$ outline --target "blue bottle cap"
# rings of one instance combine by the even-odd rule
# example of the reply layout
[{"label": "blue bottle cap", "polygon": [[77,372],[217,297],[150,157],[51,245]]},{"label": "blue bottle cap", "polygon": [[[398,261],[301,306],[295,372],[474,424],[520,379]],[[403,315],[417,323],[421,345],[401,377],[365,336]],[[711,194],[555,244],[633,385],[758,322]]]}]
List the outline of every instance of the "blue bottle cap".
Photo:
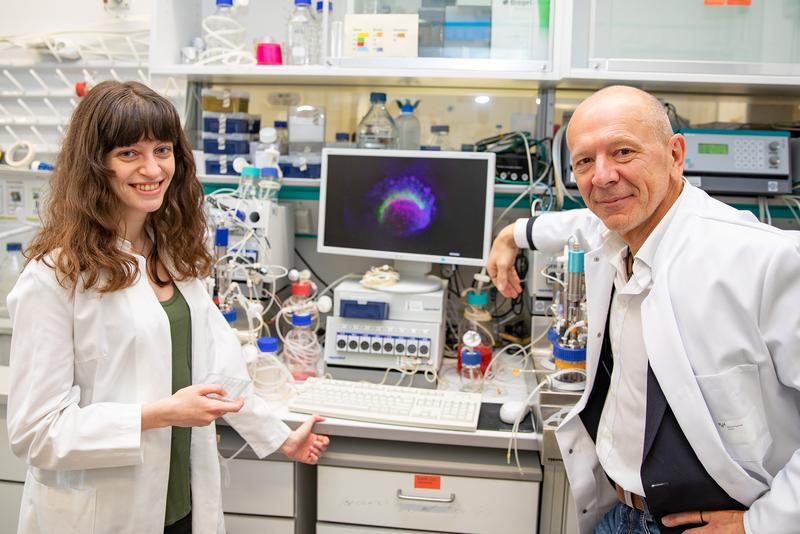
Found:
[{"label": "blue bottle cap", "polygon": [[229,229],[225,227],[217,227],[215,230],[215,246],[222,246],[227,247],[229,243]]},{"label": "blue bottle cap", "polygon": [[273,337],[260,337],[257,341],[257,346],[261,352],[277,352],[279,344],[278,343],[278,339]]},{"label": "blue bottle cap", "polygon": [[386,94],[381,92],[374,92],[370,93],[370,102],[373,103],[385,103],[386,101]]},{"label": "blue bottle cap", "polygon": [[477,292],[473,291],[469,291],[466,296],[466,303],[473,306],[477,306],[486,305],[488,302],[488,295],[486,291],[481,290]]},{"label": "blue bottle cap", "polygon": [[307,313],[303,314],[296,313],[292,315],[292,326],[309,326],[312,322],[311,315]]},{"label": "blue bottle cap", "polygon": [[294,0],[294,4],[297,5],[311,5],[311,0]]},{"label": "blue bottle cap", "polygon": [[246,216],[246,214],[241,210],[236,209],[235,215],[239,220],[244,221]]},{"label": "blue bottle cap", "polygon": [[236,319],[237,318],[237,314],[236,309],[230,309],[232,310],[224,311],[222,312],[223,316],[227,322],[232,324]]},{"label": "blue bottle cap", "polygon": [[260,170],[260,173],[261,177],[276,177],[278,176],[278,172],[276,168],[272,167],[265,167]]},{"label": "blue bottle cap", "polygon": [[420,145],[420,150],[425,151],[440,151],[441,147],[434,145],[422,145],[421,147]]},{"label": "blue bottle cap", "polygon": [[465,347],[466,348],[462,348],[460,357],[462,365],[472,365],[470,366],[480,365],[481,361],[481,355],[478,350]]},{"label": "blue bottle cap", "polygon": [[[321,12],[323,8],[323,4],[322,0],[318,0],[316,3],[316,10],[317,12]],[[333,2],[329,0],[328,4],[328,8],[329,12],[332,11],[333,7]]]},{"label": "blue bottle cap", "polygon": [[433,133],[449,133],[449,125],[432,125],[430,131]]},{"label": "blue bottle cap", "polygon": [[253,166],[246,166],[241,170],[241,175],[244,177],[258,177],[259,175],[259,171],[257,167]]},{"label": "blue bottle cap", "polygon": [[349,141],[350,137],[349,133],[343,132],[337,132],[335,135],[335,140],[338,141],[342,141],[346,142]]},{"label": "blue bottle cap", "polygon": [[287,121],[274,121],[273,126],[275,128],[286,128],[289,126],[288,125]]},{"label": "blue bottle cap", "polygon": [[6,248],[7,252],[17,251],[21,251],[22,249],[22,244],[17,242],[10,242],[12,243],[7,243]]},{"label": "blue bottle cap", "polygon": [[233,0],[216,0],[216,5],[219,6],[223,5],[228,6],[233,6]]}]

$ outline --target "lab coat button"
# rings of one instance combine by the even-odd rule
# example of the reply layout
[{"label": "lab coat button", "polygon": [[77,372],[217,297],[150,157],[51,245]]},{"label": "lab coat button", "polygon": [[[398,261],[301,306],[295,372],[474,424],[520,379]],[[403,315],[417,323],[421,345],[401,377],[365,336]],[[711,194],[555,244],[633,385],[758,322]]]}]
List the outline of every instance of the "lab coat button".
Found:
[{"label": "lab coat button", "polygon": [[597,332],[597,338],[601,338],[602,336],[602,332]]},{"label": "lab coat button", "polygon": [[585,514],[589,511],[587,509],[583,509],[582,512],[584,514]]},{"label": "lab coat button", "polygon": [[568,454],[571,454],[569,455],[573,454],[573,450],[571,447],[568,451]]}]

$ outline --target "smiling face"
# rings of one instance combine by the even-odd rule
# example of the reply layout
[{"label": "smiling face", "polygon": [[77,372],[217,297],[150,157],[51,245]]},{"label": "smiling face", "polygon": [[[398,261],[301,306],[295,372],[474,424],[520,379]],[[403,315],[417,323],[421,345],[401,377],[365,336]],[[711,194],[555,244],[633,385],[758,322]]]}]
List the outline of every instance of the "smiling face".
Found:
[{"label": "smiling face", "polygon": [[682,135],[672,135],[663,112],[648,94],[632,88],[620,87],[607,89],[592,96],[579,106],[569,124],[567,135],[573,169],[578,187],[588,208],[598,216],[609,229],[618,233],[636,251],[678,197],[682,188],[683,161],[685,144]]},{"label": "smiling face", "polygon": [[141,227],[148,214],[157,211],[161,206],[175,171],[175,162],[172,142],[141,140],[133,145],[114,148],[106,155],[106,166],[114,172],[109,184],[120,202],[122,219],[128,227]]}]

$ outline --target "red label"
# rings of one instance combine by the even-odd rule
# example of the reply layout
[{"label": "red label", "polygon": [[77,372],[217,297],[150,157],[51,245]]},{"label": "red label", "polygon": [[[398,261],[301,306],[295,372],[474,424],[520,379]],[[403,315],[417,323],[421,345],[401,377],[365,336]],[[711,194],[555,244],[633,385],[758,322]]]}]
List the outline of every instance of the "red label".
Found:
[{"label": "red label", "polygon": [[727,0],[727,5],[747,6],[751,6],[752,4],[752,0]]},{"label": "red label", "polygon": [[441,477],[434,475],[418,475],[414,474],[414,489],[424,489],[441,490]]},{"label": "red label", "polygon": [[704,5],[723,5],[725,4],[725,0],[704,0]]}]

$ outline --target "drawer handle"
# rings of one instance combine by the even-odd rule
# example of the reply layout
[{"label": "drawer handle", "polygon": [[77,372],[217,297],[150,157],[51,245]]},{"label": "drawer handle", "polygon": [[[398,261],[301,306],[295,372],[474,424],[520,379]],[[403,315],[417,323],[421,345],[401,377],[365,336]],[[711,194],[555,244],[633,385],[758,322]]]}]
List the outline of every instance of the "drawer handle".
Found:
[{"label": "drawer handle", "polygon": [[454,502],[455,498],[455,494],[452,492],[448,498],[425,497],[408,495],[403,494],[402,489],[397,489],[397,498],[402,500],[417,501],[429,502],[442,503],[450,503]]}]

